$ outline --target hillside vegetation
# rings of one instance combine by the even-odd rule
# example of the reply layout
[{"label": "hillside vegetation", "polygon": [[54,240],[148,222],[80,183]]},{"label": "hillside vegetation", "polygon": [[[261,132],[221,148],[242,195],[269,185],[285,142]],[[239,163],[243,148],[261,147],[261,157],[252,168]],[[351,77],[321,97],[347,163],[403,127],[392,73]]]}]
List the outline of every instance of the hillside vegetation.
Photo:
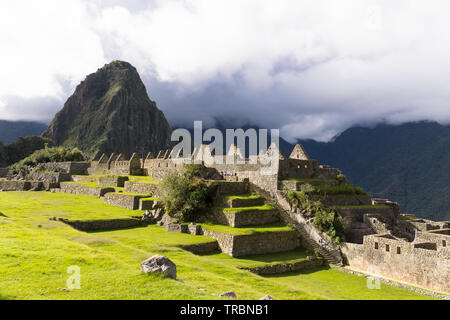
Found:
[{"label": "hillside vegetation", "polygon": [[14,142],[8,145],[4,145],[0,140],[0,167],[5,167],[9,165],[13,164],[27,157],[37,150],[43,149],[47,146],[50,147],[54,146],[53,141],[47,138],[42,137],[38,136],[31,136],[29,137],[22,137],[18,139]]},{"label": "hillside vegetation", "polygon": [[301,141],[311,157],[322,163],[338,168],[348,177],[353,184],[358,185],[375,197],[385,197],[400,203],[401,212],[415,214],[419,217],[435,220],[450,220],[450,127],[428,122],[417,122],[397,126],[389,125],[379,125],[373,128],[356,127],[346,130],[333,141],[326,143],[321,143],[313,141]]}]

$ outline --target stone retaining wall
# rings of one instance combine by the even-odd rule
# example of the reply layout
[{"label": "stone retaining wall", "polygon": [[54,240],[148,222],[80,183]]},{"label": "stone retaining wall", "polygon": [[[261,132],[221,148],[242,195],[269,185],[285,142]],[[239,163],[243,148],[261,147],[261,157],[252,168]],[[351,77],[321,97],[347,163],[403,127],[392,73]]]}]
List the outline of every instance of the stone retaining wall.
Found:
[{"label": "stone retaining wall", "polygon": [[128,181],[129,178],[125,176],[107,176],[103,177],[98,177],[97,179],[99,186],[104,187],[124,187],[125,182]]},{"label": "stone retaining wall", "polygon": [[248,182],[243,181],[237,182],[225,181],[221,180],[223,181],[218,180],[220,181],[215,181],[218,187],[218,193],[222,195],[231,194],[244,194],[248,192]]},{"label": "stone retaining wall", "polygon": [[444,247],[428,249],[416,247],[414,243],[398,240],[390,236],[371,235],[364,237],[364,244],[344,243],[341,249],[347,263],[351,268],[379,276],[386,277],[393,280],[407,283],[443,293],[450,294],[450,276],[449,269],[450,249]]},{"label": "stone retaining wall", "polygon": [[0,180],[0,190],[7,191],[27,191],[31,189],[32,185],[30,181],[26,181],[8,180]]},{"label": "stone retaining wall", "polygon": [[198,255],[212,253],[216,252],[220,252],[219,246],[217,241],[213,241],[213,242],[189,245],[183,245],[179,247],[184,250],[185,250]]},{"label": "stone retaining wall", "polygon": [[45,172],[35,171],[31,173],[30,172],[29,177],[30,179],[36,181],[44,181],[52,183],[57,183],[67,181],[71,181],[71,175],[67,173],[61,172]]},{"label": "stone retaining wall", "polygon": [[203,235],[209,237],[216,239],[222,252],[234,257],[258,254],[262,254],[279,252],[290,251],[298,248],[301,244],[300,235],[295,231],[273,232],[259,233],[251,235],[233,235],[216,232],[203,229]]},{"label": "stone retaining wall", "polygon": [[88,169],[91,165],[90,162],[50,162],[48,163],[43,163],[42,165],[45,170],[45,171],[56,172],[64,172],[73,175],[80,175],[87,174]]},{"label": "stone retaining wall", "polygon": [[60,192],[70,193],[74,194],[93,195],[93,196],[102,197],[106,194],[111,192],[115,192],[115,188],[102,188],[88,187],[80,185],[75,183],[61,182],[60,185]]},{"label": "stone retaining wall", "polygon": [[148,194],[152,196],[157,196],[160,194],[161,186],[160,184],[153,184],[134,182],[130,181],[126,181],[124,185],[125,186],[124,190],[125,192],[134,193]]},{"label": "stone retaining wall", "polygon": [[119,207],[132,210],[136,210],[139,209],[139,202],[141,198],[149,197],[147,196],[149,195],[134,195],[119,193],[107,193],[104,197],[104,202],[105,204]]},{"label": "stone retaining wall", "polygon": [[238,198],[234,199],[223,199],[222,204],[225,207],[233,208],[244,207],[250,207],[259,206],[263,205],[265,201],[264,198],[259,198],[251,199],[253,198],[247,199],[241,199]]},{"label": "stone retaining wall", "polygon": [[112,230],[117,229],[121,229],[139,226],[145,226],[146,223],[136,218],[131,218],[127,219],[120,219],[98,220],[83,221],[59,220],[62,222],[78,230],[87,232],[88,231]]},{"label": "stone retaining wall", "polygon": [[319,258],[312,260],[304,260],[291,263],[282,264],[266,265],[255,267],[241,267],[240,269],[249,271],[256,274],[260,275],[277,274],[296,271],[312,268],[320,266],[326,265],[326,260]]},{"label": "stone retaining wall", "polygon": [[226,211],[219,209],[215,211],[215,217],[219,223],[228,225],[234,227],[248,226],[253,225],[268,224],[280,221],[277,210],[252,210],[235,212],[233,211]]},{"label": "stone retaining wall", "polygon": [[139,199],[139,210],[151,210],[153,207],[154,200],[148,199]]}]

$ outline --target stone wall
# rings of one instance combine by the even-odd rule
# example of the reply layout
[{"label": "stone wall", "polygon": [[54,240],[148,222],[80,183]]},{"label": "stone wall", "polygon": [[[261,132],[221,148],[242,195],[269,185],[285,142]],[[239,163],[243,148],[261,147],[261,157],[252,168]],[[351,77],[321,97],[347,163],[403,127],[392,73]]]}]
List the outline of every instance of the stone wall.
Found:
[{"label": "stone wall", "polygon": [[161,186],[160,184],[156,184],[142,183],[130,181],[126,181],[124,185],[125,186],[124,190],[125,192],[134,193],[147,194],[153,196],[159,196],[160,194]]},{"label": "stone wall", "polygon": [[121,229],[140,226],[145,226],[146,223],[136,218],[131,218],[127,219],[119,219],[99,220],[79,221],[63,220],[59,220],[68,225],[69,225],[75,229],[86,232],[93,231],[108,230]]},{"label": "stone wall", "polygon": [[248,181],[241,181],[237,182],[227,181],[215,181],[218,187],[218,193],[222,195],[231,194],[235,195],[238,194],[244,194],[248,192]]},{"label": "stone wall", "polygon": [[46,172],[34,171],[29,174],[29,178],[32,180],[37,181],[44,181],[53,183],[57,183],[71,180],[71,175],[67,173],[63,172]]},{"label": "stone wall", "polygon": [[216,232],[203,229],[203,235],[209,237],[216,239],[218,241],[221,251],[231,256],[236,257],[250,255],[289,251],[296,249],[301,245],[300,235],[295,231],[271,232],[249,235],[233,235]]},{"label": "stone wall", "polygon": [[88,169],[91,165],[91,163],[89,162],[56,162],[52,163],[46,163],[42,164],[43,167],[45,171],[56,172],[64,172],[73,175],[80,175],[87,174]]},{"label": "stone wall", "polygon": [[142,198],[148,197],[148,195],[136,195],[132,194],[116,193],[106,193],[104,197],[104,202],[105,204],[119,207],[132,210],[136,210],[139,209],[139,200]]},{"label": "stone wall", "polygon": [[253,210],[235,212],[233,211],[225,211],[217,208],[214,212],[216,218],[219,223],[228,225],[234,227],[238,227],[254,225],[270,224],[271,223],[277,222],[280,220],[279,215],[277,210]]},{"label": "stone wall", "polygon": [[70,193],[74,194],[93,195],[93,196],[102,197],[106,194],[110,192],[115,192],[115,188],[102,188],[88,187],[74,183],[65,182],[61,182],[60,185],[60,192]]},{"label": "stone wall", "polygon": [[317,160],[311,160],[289,159],[284,159],[279,161],[279,180],[292,179],[305,179],[313,177],[314,174],[318,168]]},{"label": "stone wall", "polygon": [[326,260],[320,258],[316,258],[311,260],[304,260],[291,263],[285,263],[269,265],[265,265],[256,267],[240,268],[240,269],[249,271],[256,274],[260,275],[277,274],[296,271],[313,268],[320,266],[326,265]]},{"label": "stone wall", "polygon": [[32,185],[30,181],[26,181],[8,180],[0,180],[0,190],[7,191],[27,191],[31,189],[32,189]]},{"label": "stone wall", "polygon": [[415,242],[411,243],[399,240],[389,235],[370,235],[365,237],[363,244],[344,243],[341,249],[347,263],[352,268],[364,272],[394,280],[426,288],[432,290],[445,293],[450,295],[450,278],[449,267],[450,251],[448,248],[428,249],[424,249],[428,246],[422,246],[416,247]]},{"label": "stone wall", "polygon": [[129,180],[129,178],[125,176],[112,176],[114,175],[110,176],[98,177],[97,179],[99,186],[104,187],[124,187],[125,182]]},{"label": "stone wall", "polygon": [[198,255],[212,253],[216,252],[220,252],[219,246],[217,241],[214,241],[210,242],[204,243],[189,245],[184,245],[178,246],[182,249]]}]

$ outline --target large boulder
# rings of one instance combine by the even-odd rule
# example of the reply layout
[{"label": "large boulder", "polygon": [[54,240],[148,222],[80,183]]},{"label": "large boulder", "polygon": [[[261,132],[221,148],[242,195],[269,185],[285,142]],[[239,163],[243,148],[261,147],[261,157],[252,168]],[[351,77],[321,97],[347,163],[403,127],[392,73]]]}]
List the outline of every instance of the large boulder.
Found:
[{"label": "large boulder", "polygon": [[162,273],[166,275],[171,278],[176,279],[177,272],[176,271],[176,265],[170,259],[165,256],[159,255],[155,255],[141,263],[141,271],[148,273],[153,273],[157,272]]},{"label": "large boulder", "polygon": [[159,225],[157,226],[163,226],[165,227],[174,222],[174,219],[167,214],[164,214],[160,220],[159,220],[157,224]]}]

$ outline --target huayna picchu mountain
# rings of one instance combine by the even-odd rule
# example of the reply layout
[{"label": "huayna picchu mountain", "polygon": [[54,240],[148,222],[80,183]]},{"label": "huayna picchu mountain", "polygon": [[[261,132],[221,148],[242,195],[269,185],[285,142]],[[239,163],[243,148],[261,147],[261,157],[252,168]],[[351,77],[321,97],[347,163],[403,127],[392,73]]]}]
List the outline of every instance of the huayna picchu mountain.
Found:
[{"label": "huayna picchu mountain", "polygon": [[65,146],[78,147],[90,157],[95,157],[102,153],[118,152],[128,157],[134,152],[145,154],[149,152],[154,152],[170,147],[171,128],[162,111],[157,108],[156,103],[149,99],[146,89],[135,67],[124,61],[113,61],[94,73],[89,75],[77,87],[74,93],[67,101],[62,110],[58,112],[43,135],[53,140],[56,144]]}]

